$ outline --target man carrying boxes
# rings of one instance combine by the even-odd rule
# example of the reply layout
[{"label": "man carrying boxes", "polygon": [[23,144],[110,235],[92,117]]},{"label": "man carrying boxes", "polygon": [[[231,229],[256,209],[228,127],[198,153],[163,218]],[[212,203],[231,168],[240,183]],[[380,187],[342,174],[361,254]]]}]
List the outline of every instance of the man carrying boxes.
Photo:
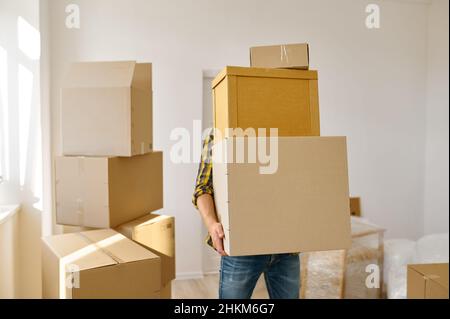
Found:
[{"label": "man carrying boxes", "polygon": [[72,64],[67,74],[61,96],[62,155],[55,160],[56,218],[57,224],[100,229],[89,231],[52,236],[42,239],[43,249],[43,297],[49,298],[171,298],[171,281],[175,276],[174,218],[149,213],[163,207],[163,153],[153,151],[152,121],[152,65],[148,63],[125,62],[96,62]]},{"label": "man carrying boxes", "polygon": [[[219,290],[219,297],[227,299],[249,299],[260,275],[264,274],[270,298],[299,298],[300,272],[298,252],[344,249],[351,245],[346,142],[344,137],[320,137],[317,71],[301,70],[308,68],[309,50],[307,45],[284,46],[251,49],[251,62],[258,62],[258,68],[226,67],[213,82],[214,120],[215,132],[205,140],[193,198],[193,203],[198,209],[209,232],[208,243],[215,248],[222,257]],[[251,142],[264,143],[265,136],[245,137],[243,133],[263,128],[267,132],[272,128],[278,129],[279,137],[267,139],[276,143],[277,171],[262,175],[257,163],[221,161],[216,159],[218,149],[234,151],[234,145],[243,142],[249,151],[257,151],[249,146]],[[292,68],[296,70],[274,69],[270,67]]]}]

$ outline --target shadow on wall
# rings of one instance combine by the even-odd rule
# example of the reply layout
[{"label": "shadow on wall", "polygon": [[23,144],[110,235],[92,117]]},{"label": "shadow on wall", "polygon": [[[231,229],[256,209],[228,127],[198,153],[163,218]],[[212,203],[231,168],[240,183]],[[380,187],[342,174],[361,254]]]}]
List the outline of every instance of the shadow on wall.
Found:
[{"label": "shadow on wall", "polygon": [[12,273],[0,265],[0,276],[12,276],[15,280],[14,287],[9,292],[5,292],[8,297],[37,298],[41,296],[40,242],[41,230],[42,198],[42,161],[39,81],[40,45],[40,35],[38,30],[24,18],[13,14],[14,9],[0,11],[0,28],[5,36],[0,38],[0,175],[3,181],[0,185],[0,204],[22,204],[18,220],[17,234],[11,234],[10,241],[19,241],[14,246],[17,250],[9,263],[15,263]]}]

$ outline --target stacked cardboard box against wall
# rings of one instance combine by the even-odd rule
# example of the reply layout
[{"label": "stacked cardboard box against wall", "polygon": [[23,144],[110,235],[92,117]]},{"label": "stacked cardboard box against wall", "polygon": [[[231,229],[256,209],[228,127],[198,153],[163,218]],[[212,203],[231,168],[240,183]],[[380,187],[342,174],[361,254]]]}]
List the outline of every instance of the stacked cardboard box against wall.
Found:
[{"label": "stacked cardboard box against wall", "polygon": [[171,282],[175,277],[175,221],[173,217],[154,214],[150,214],[120,226],[116,230],[134,241],[147,248],[153,253],[160,257],[161,261],[161,298],[168,299],[171,297]]},{"label": "stacked cardboard box against wall", "polygon": [[[71,64],[61,94],[61,109],[62,155],[55,159],[56,219],[58,224],[88,228],[103,229],[43,238],[43,244],[45,253],[43,290],[46,297],[97,298],[170,298],[170,283],[175,274],[164,271],[164,281],[161,277],[162,270],[168,259],[174,262],[174,252],[162,262],[163,257],[150,251],[154,245],[149,242],[147,250],[128,238],[111,229],[145,216],[163,207],[163,159],[162,152],[153,151],[152,120],[152,65],[148,63],[138,63],[131,61],[118,62],[92,62]],[[174,246],[174,236],[165,236],[154,228],[142,232],[158,239],[168,246]],[[68,278],[72,281],[78,278],[79,287],[66,282]],[[161,226],[162,221],[156,221],[154,225]]]},{"label": "stacked cardboard box against wall", "polygon": [[[251,67],[226,67],[212,82],[214,106],[215,144],[213,151],[213,178],[216,210],[225,230],[225,251],[233,256],[346,249],[351,245],[346,137],[320,137],[318,85],[318,71],[309,70],[309,45],[283,45],[251,49]],[[261,153],[259,149],[264,135],[268,136],[271,128],[279,129],[276,147],[269,143]],[[274,153],[273,163],[258,163],[258,154]],[[236,154],[238,145],[245,145],[245,160],[241,164]],[[251,162],[247,150],[258,150]],[[257,137],[247,137],[252,131]],[[242,130],[230,132],[229,128]]]}]

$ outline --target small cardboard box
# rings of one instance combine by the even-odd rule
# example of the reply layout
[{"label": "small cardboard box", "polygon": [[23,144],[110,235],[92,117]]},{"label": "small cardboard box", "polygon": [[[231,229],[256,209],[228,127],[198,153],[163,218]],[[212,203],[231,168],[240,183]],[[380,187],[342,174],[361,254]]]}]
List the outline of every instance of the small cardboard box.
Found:
[{"label": "small cardboard box", "polygon": [[75,63],[71,65],[64,80],[61,95],[61,109],[62,149],[63,155],[102,156],[130,156],[147,153],[153,149],[152,122],[152,65],[148,63],[138,63],[131,61],[123,62],[95,62]]},{"label": "small cardboard box", "polygon": [[161,267],[160,258],[156,255],[113,230],[106,229],[46,237],[42,239],[43,291],[43,299],[81,299],[152,298],[159,299],[161,292],[161,282],[160,275]]},{"label": "small cardboard box", "polygon": [[440,264],[424,264],[408,265],[407,272],[407,299],[449,299],[449,263],[442,263]]},{"label": "small cardboard box", "polygon": [[242,128],[244,131],[252,127],[257,133],[259,128],[266,129],[266,136],[271,128],[278,128],[278,136],[320,136],[319,105],[317,71],[289,70],[235,67],[226,67],[215,79],[212,84],[213,90],[214,116],[214,126],[221,134],[216,140],[223,136],[230,137],[226,129]]},{"label": "small cardboard box", "polygon": [[175,221],[174,217],[154,214],[149,214],[135,220],[119,226],[115,229],[130,239],[131,239],[147,248],[161,258],[162,268],[161,278],[163,286],[175,278]]},{"label": "small cardboard box", "polygon": [[[240,138],[226,139],[214,145],[213,152],[213,177],[215,206],[225,234],[224,246],[227,253],[232,256],[303,252],[348,249],[351,244],[351,238],[346,137],[279,137],[264,150],[261,149],[261,138]],[[260,164],[258,160],[251,163],[248,151],[255,148],[248,143],[256,143],[259,154],[266,154],[270,148],[269,164]],[[227,156],[238,153],[238,145],[244,146],[247,158],[244,162]]]},{"label": "small cardboard box", "polygon": [[305,43],[300,44],[294,44],[276,45],[252,47],[250,50],[250,62],[252,67],[269,68],[287,68],[309,70],[309,46]]},{"label": "small cardboard box", "polygon": [[360,217],[361,215],[361,201],[359,197],[351,197],[350,200],[350,212],[352,216],[356,216]]},{"label": "small cardboard box", "polygon": [[95,228],[113,228],[163,207],[163,159],[162,152],[153,152],[148,154],[129,157],[56,157],[56,220],[57,224],[73,226],[79,226]]}]

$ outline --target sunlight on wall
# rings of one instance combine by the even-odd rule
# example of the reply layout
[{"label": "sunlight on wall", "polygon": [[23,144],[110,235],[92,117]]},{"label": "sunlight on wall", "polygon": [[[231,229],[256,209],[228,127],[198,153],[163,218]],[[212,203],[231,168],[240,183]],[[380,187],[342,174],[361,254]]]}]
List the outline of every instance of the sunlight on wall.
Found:
[{"label": "sunlight on wall", "polygon": [[[18,73],[18,78],[19,126],[19,140],[20,162],[20,184],[22,188],[27,184],[34,198],[33,207],[42,211],[43,207],[43,199],[42,152],[40,116],[39,93],[35,86],[37,81],[34,77],[33,71],[27,68],[23,64],[19,64]],[[31,60],[39,61],[40,57],[40,32],[23,18],[19,16],[17,20],[18,48]]]},{"label": "sunlight on wall", "polygon": [[20,16],[18,19],[18,47],[29,59],[34,60],[40,60],[40,32],[24,19]]},{"label": "sunlight on wall", "polygon": [[8,117],[9,119],[8,104],[8,58],[6,50],[0,46],[0,175],[3,179],[3,181],[9,181],[9,157],[6,155],[9,154],[9,126]]},{"label": "sunlight on wall", "polygon": [[25,179],[27,171],[27,165],[29,141],[31,104],[32,100],[33,80],[33,73],[22,65],[19,65],[18,72],[18,84],[19,118],[19,150],[20,157],[19,161],[20,169],[20,184],[22,188],[25,184]]},{"label": "sunlight on wall", "polygon": [[[34,72],[19,62],[18,71],[18,89],[19,123],[19,161],[20,185],[22,190],[27,184],[30,189],[34,198],[33,207],[42,211],[42,197],[43,193],[42,176],[42,155],[40,121],[40,111],[39,104],[35,102],[39,100],[38,92],[34,92],[36,79],[34,79]],[[39,61],[40,57],[40,32],[23,18],[19,16],[17,22],[18,48],[29,60]]]}]

